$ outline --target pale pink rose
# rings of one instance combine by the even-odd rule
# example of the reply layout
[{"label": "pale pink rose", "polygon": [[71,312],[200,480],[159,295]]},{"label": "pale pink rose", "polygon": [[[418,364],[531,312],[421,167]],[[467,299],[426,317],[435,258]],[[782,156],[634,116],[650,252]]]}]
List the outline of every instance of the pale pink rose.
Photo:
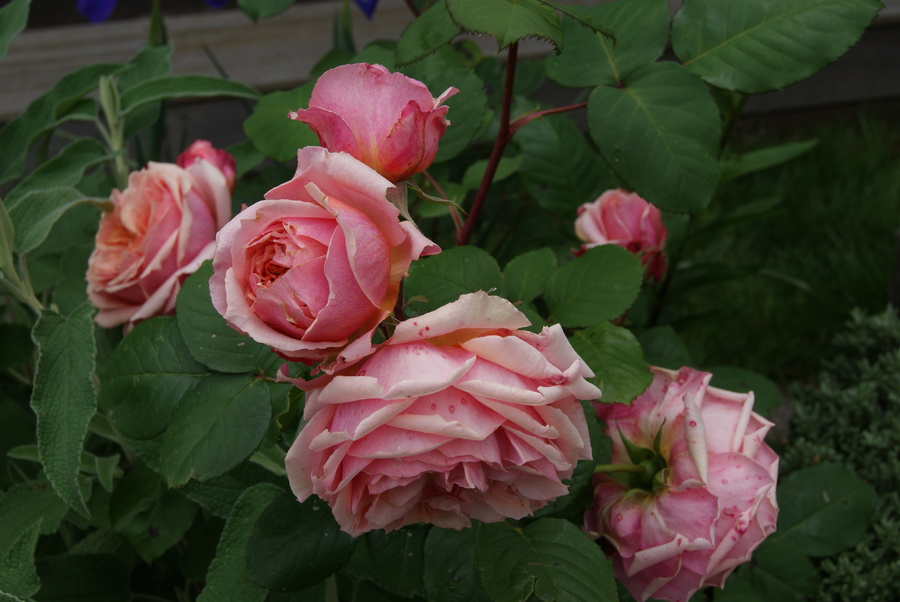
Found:
[{"label": "pale pink rose", "polygon": [[360,63],[335,67],[320,76],[313,90],[308,108],[289,113],[291,118],[308,124],[318,136],[322,145],[329,150],[348,152],[395,183],[428,168],[436,156],[439,141],[449,124],[445,116],[449,108],[441,103],[459,91],[450,87],[437,98],[433,98],[425,85],[400,73],[391,73],[383,66]]},{"label": "pale pink rose", "polygon": [[660,280],[666,271],[666,261],[663,252],[667,235],[660,211],[635,193],[628,193],[621,189],[605,191],[595,202],[583,204],[579,208],[575,226],[576,236],[585,242],[583,249],[605,244],[615,244],[639,256],[649,279]]},{"label": "pale pink rose", "polygon": [[216,167],[222,172],[226,179],[229,189],[233,192],[236,179],[236,163],[234,157],[227,151],[213,147],[209,141],[203,140],[197,140],[178,156],[177,165],[185,168],[191,165],[196,161],[201,159],[209,162]]},{"label": "pale pink rose", "polygon": [[304,419],[309,420],[287,454],[286,467],[292,489],[301,502],[314,493],[329,504],[342,530],[355,536],[374,529],[394,530],[419,521],[457,530],[469,526],[472,518],[486,523],[527,516],[568,491],[563,480],[571,476],[577,460],[591,458],[590,444],[583,410],[577,399],[597,399],[601,392],[585,380],[592,372],[571,347],[559,325],[544,328],[540,334],[519,330],[530,322],[509,301],[477,291],[430,313],[399,323],[392,337],[361,362],[309,382],[296,382],[307,391]]},{"label": "pale pink rose", "polygon": [[754,393],[734,393],[707,386],[712,375],[687,368],[675,372],[653,367],[653,381],[648,389],[629,406],[618,404],[597,404],[598,416],[605,421],[613,443],[612,464],[633,464],[621,437],[635,445],[652,451],[659,435],[659,460],[665,468],[656,476],[646,473],[650,486],[639,487],[634,473],[601,473],[594,476],[594,508],[585,514],[585,530],[590,534],[603,537],[614,546],[613,563],[616,575],[637,600],[657,599],[686,602],[697,589],[709,585],[722,587],[727,576],[775,529],[778,510],[775,497],[778,457],[763,440],[772,423],[753,412]]},{"label": "pale pink rose", "polygon": [[263,200],[245,209],[220,231],[209,290],[215,307],[233,327],[272,349],[286,359],[312,364],[343,352],[341,359],[350,359],[353,353],[344,348],[358,339],[365,353],[373,330],[391,313],[399,292],[400,283],[413,260],[440,250],[411,223],[398,221],[399,211],[387,198],[397,192],[393,184],[347,153],[332,153],[317,146],[298,150],[298,170],[291,180],[270,190]]},{"label": "pale pink rose", "polygon": [[130,325],[154,316],[174,313],[177,294],[183,281],[214,253],[216,232],[229,220],[231,198],[226,179],[221,171],[206,161],[199,161],[185,168],[167,163],[149,163],[147,167],[130,175],[125,191],[114,190],[111,197],[113,209],[102,216],[86,277],[90,301],[100,310],[94,319],[102,326]]}]

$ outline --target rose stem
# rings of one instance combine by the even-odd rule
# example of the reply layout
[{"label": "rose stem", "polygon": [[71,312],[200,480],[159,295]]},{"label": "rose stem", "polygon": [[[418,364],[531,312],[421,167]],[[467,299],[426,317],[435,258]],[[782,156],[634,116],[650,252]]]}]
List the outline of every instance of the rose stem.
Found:
[{"label": "rose stem", "polygon": [[466,220],[461,231],[457,234],[457,246],[467,245],[477,220],[485,201],[504,150],[511,137],[510,126],[510,116],[518,46],[516,42],[509,47],[507,58],[507,66],[501,110],[499,129],[485,172]]}]

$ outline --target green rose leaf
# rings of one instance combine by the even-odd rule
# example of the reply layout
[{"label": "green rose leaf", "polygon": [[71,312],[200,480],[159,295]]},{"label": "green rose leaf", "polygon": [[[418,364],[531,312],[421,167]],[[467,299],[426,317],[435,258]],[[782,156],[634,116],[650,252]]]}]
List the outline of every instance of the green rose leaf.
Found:
[{"label": "green rose leaf", "polygon": [[[563,219],[575,220],[577,208],[582,204],[593,201],[602,191],[616,187],[615,178],[606,163],[590,145],[573,121],[562,116],[548,116],[530,122],[515,133],[514,141],[520,146],[523,158],[520,173],[529,193],[543,209]],[[574,237],[574,227],[571,232]]]},{"label": "green rose leaf", "polygon": [[432,527],[426,536],[424,548],[424,586],[427,599],[436,602],[487,602],[491,599],[478,585],[478,575],[475,564],[476,533],[474,529],[456,530]]},{"label": "green rose leaf", "polygon": [[152,439],[165,431],[183,395],[209,375],[209,371],[194,360],[180,335],[175,316],[154,318],[138,324],[115,349],[101,372],[100,402],[102,407],[108,408],[115,425],[124,435],[136,439]]},{"label": "green rose leaf", "polygon": [[398,64],[403,65],[412,63],[423,58],[449,42],[460,33],[460,27],[456,25],[450,17],[444,2],[437,2],[412,22],[404,31],[397,44],[396,51],[396,59]]},{"label": "green rose leaf", "polygon": [[807,555],[813,557],[823,557],[838,553],[855,545],[864,534],[875,513],[877,498],[873,487],[864,482],[849,469],[838,464],[824,464],[803,469],[789,475],[778,485],[778,499],[780,510],[776,532],[768,538],[772,543],[777,542],[797,546]]},{"label": "green rose leaf", "polygon": [[769,600],[793,600],[814,599],[816,591],[815,587],[820,577],[818,569],[804,554],[801,548],[781,542],[765,540],[753,553],[752,562],[742,565],[733,576],[728,578],[726,589],[715,593],[714,598],[715,602],[765,602]]},{"label": "green rose leaf", "polygon": [[306,124],[289,118],[289,112],[302,108],[307,108],[315,82],[309,82],[293,90],[275,92],[261,96],[252,113],[244,122],[244,132],[260,152],[278,161],[287,161],[296,159],[298,148],[319,144],[318,138]]},{"label": "green rose leaf", "polygon": [[204,380],[187,392],[173,414],[163,437],[161,453],[161,466],[163,475],[170,486],[175,487],[183,485],[193,478],[204,480],[223,474],[250,456],[257,448],[269,425],[272,409],[270,390],[264,381],[248,375],[232,375],[216,374]]},{"label": "green rose leaf", "polygon": [[9,44],[26,26],[30,3],[30,0],[14,0],[0,10],[0,60],[6,55]]},{"label": "green rose leaf", "polygon": [[20,182],[16,187],[7,194],[4,200],[9,209],[15,207],[24,196],[30,192],[43,189],[75,186],[80,182],[86,169],[111,158],[107,150],[97,141],[91,138],[82,138],[63,148],[57,156],[45,163]]},{"label": "green rose leaf", "polygon": [[575,87],[588,87],[603,84],[614,85],[626,78],[633,69],[656,60],[664,51],[668,41],[669,29],[668,3],[664,0],[617,0],[596,6],[585,7],[581,10],[606,26],[613,35],[613,39],[582,24],[570,17],[564,18],[562,24],[565,46],[560,54],[548,56],[545,63],[547,75],[561,85]]},{"label": "green rose leaf", "polygon": [[672,41],[674,50],[685,66],[710,83],[721,88],[752,94],[785,87],[812,75],[847,51],[859,38],[882,6],[880,0],[762,0],[750,3],[724,2],[717,0],[686,0],[673,20]]},{"label": "green rose leaf", "polygon": [[41,522],[40,518],[27,526],[22,534],[14,541],[5,554],[0,555],[0,585],[2,592],[28,599],[40,589],[40,583],[35,567],[34,559],[35,549],[40,531]]},{"label": "green rose leaf", "polygon": [[478,525],[477,530],[476,562],[480,571],[482,585],[495,602],[519,602],[523,600],[553,601],[558,600],[593,602],[600,600],[617,600],[617,594],[611,564],[600,548],[573,524],[561,519],[543,518],[521,529],[504,522]]},{"label": "green rose leaf", "polygon": [[350,559],[355,540],[340,530],[328,506],[317,497],[312,497],[302,504],[297,501],[294,495],[286,493],[277,497],[261,512],[248,538],[246,548],[247,576],[250,580],[270,590],[278,592],[293,591],[315,584],[340,569]]},{"label": "green rose leaf", "polygon": [[538,0],[446,0],[447,9],[453,21],[462,29],[468,32],[487,34],[497,39],[499,51],[526,37],[535,37],[547,39],[559,49],[562,45],[562,35],[558,16],[555,9]]},{"label": "green rose leaf", "polygon": [[544,298],[550,312],[549,322],[559,322],[564,326],[573,328],[592,325],[608,321],[622,314],[633,302],[640,288],[643,276],[639,260],[631,253],[615,245],[602,245],[587,250],[583,255],[558,269],[547,283]]},{"label": "green rose leaf", "polygon": [[531,301],[543,293],[547,282],[557,268],[556,258],[552,250],[548,248],[541,248],[521,255],[511,260],[507,265],[504,271],[504,288],[507,298],[514,302],[527,302]]},{"label": "green rose leaf", "polygon": [[210,565],[206,577],[206,585],[198,598],[198,602],[264,602],[268,593],[266,589],[246,578],[248,563],[244,554],[255,523],[269,505],[284,492],[281,488],[272,484],[262,483],[247,488],[236,501],[220,537],[215,556]]},{"label": "green rose leaf", "polygon": [[0,183],[19,176],[23,171],[28,150],[39,135],[53,128],[66,119],[66,112],[76,107],[83,96],[90,91],[96,88],[100,77],[106,75],[113,75],[122,70],[124,66],[117,64],[94,64],[62,77],[53,88],[31,103],[23,114],[10,121],[0,133],[0,148],[4,149],[4,160],[0,165]]},{"label": "green rose leaf", "polygon": [[169,489],[158,475],[142,464],[136,464],[124,477],[112,493],[109,503],[109,515],[114,529],[131,544],[145,562],[150,563],[182,539],[194,520],[198,507],[185,497],[181,492]]},{"label": "green rose leaf", "polygon": [[634,70],[622,88],[602,86],[595,88],[588,101],[588,120],[592,137],[606,160],[634,191],[658,207],[675,212],[690,212],[700,210],[708,204],[718,184],[719,172],[717,157],[720,127],[717,109],[704,83],[683,67],[671,61],[645,65]]},{"label": "green rose leaf", "polygon": [[37,417],[37,435],[40,458],[46,474],[54,489],[63,501],[84,516],[89,514],[77,481],[83,445],[89,421],[98,407],[93,381],[96,350],[92,317],[95,308],[84,303],[69,316],[65,317],[47,309],[42,312],[32,331],[32,336],[38,348],[38,359],[31,401],[31,405]]},{"label": "green rose leaf", "polygon": [[279,484],[284,481],[272,473],[249,461],[241,464],[220,477],[204,481],[191,480],[182,490],[187,497],[201,506],[215,516],[225,518],[229,516],[236,502],[246,489],[256,484],[265,483]]},{"label": "green rose leaf", "polygon": [[693,359],[687,345],[671,326],[667,325],[649,329],[641,333],[638,338],[644,352],[645,359],[651,365],[677,370],[683,366],[693,365]]},{"label": "green rose leaf", "polygon": [[465,246],[450,249],[439,254],[414,263],[405,286],[405,294],[411,315],[420,315],[456,300],[460,295],[481,290],[488,292],[501,286],[502,275],[496,260],[486,252],[476,247]]},{"label": "green rose leaf", "polygon": [[281,364],[283,360],[269,350],[269,348],[254,341],[248,335],[243,335],[231,328],[220,314],[213,307],[209,291],[209,280],[212,274],[212,265],[210,261],[205,261],[200,268],[185,281],[176,301],[176,316],[182,337],[195,360],[214,370],[229,373],[251,372],[261,374]]},{"label": "green rose leaf", "polygon": [[15,250],[21,254],[27,253],[38,247],[46,238],[53,226],[67,210],[78,205],[100,201],[87,197],[76,189],[68,186],[62,186],[32,191],[27,194],[14,206],[9,211],[10,218],[16,226],[14,245]]},{"label": "green rose leaf", "polygon": [[652,377],[639,342],[629,330],[606,322],[602,322],[584,330],[577,331],[570,339],[573,347],[595,373],[595,378],[590,381],[601,389],[603,402],[629,403],[646,390],[650,384]]},{"label": "green rose leaf", "polygon": [[215,97],[222,96],[255,99],[259,96],[255,90],[243,84],[230,80],[210,76],[196,75],[183,75],[153,79],[134,86],[121,95],[121,111],[123,115],[127,115],[139,107],[148,103],[166,99]]},{"label": "green rose leaf", "polygon": [[808,152],[817,145],[818,140],[814,139],[805,141],[782,144],[748,152],[732,157],[721,165],[721,181],[723,182],[790,161]]}]

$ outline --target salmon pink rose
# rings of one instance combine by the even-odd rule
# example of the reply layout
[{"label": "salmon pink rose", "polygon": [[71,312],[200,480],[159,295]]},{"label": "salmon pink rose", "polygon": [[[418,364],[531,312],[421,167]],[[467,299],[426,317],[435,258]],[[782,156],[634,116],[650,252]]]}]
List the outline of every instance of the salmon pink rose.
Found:
[{"label": "salmon pink rose", "polygon": [[147,167],[130,175],[125,191],[114,190],[111,197],[113,209],[102,216],[86,277],[89,298],[99,311],[94,320],[102,326],[130,325],[153,316],[173,313],[177,294],[183,281],[214,253],[216,232],[229,220],[231,197],[224,173],[206,161],[198,161],[185,168],[167,163],[149,163]]},{"label": "salmon pink rose", "polygon": [[332,151],[346,151],[393,182],[398,182],[428,168],[436,156],[439,141],[449,124],[445,116],[449,108],[441,103],[459,91],[451,87],[434,99],[425,84],[399,73],[390,73],[384,66],[361,63],[338,66],[324,73],[318,80],[313,90],[308,108],[289,113],[291,118],[308,124],[318,136],[322,145]]},{"label": "salmon pink rose", "polygon": [[355,536],[374,529],[394,530],[420,521],[458,530],[469,526],[472,518],[486,523],[527,516],[568,491],[562,480],[570,477],[578,460],[592,457],[583,409],[576,399],[596,399],[601,392],[584,379],[593,375],[568,342],[559,324],[545,329],[539,334],[518,330],[530,322],[509,301],[477,291],[430,313],[399,323],[392,337],[364,360],[309,382],[296,382],[308,392],[304,415],[308,421],[287,454],[286,467],[292,489],[301,502],[314,494],[327,502],[342,530]]},{"label": "salmon pink rose", "polygon": [[197,140],[178,156],[177,164],[182,167],[188,167],[198,160],[206,160],[221,171],[225,177],[229,188],[233,192],[236,180],[236,163],[234,157],[227,151],[213,147],[209,141],[203,140]]},{"label": "salmon pink rose", "polygon": [[660,211],[635,193],[628,193],[621,189],[606,191],[592,203],[583,204],[578,210],[578,216],[575,222],[576,235],[585,242],[583,249],[605,244],[616,244],[639,256],[649,278],[658,281],[663,277],[666,269],[666,262],[663,252],[667,235]]},{"label": "salmon pink rose", "polygon": [[440,250],[409,222],[399,222],[399,211],[387,198],[398,192],[392,183],[346,153],[331,153],[321,147],[308,147],[298,151],[298,168],[293,179],[270,190],[263,200],[245,209],[220,231],[209,290],[215,307],[233,327],[272,349],[286,359],[310,363],[340,356],[346,360],[353,352],[344,348],[358,339],[363,352],[367,350],[373,329],[390,314],[399,293],[400,282],[414,259]]},{"label": "salmon pink rose", "polygon": [[[629,406],[618,404],[597,404],[598,414],[605,422],[613,444],[611,471],[594,475],[594,506],[585,516],[585,527],[588,533],[605,538],[614,547],[613,562],[616,576],[637,600],[658,599],[686,602],[695,591],[707,585],[723,587],[726,577],[775,529],[778,510],[775,497],[778,457],[763,440],[772,423],[753,412],[754,393],[734,393],[707,386],[712,375],[687,368],[674,372],[653,367],[653,381],[648,389]],[[617,465],[633,465],[631,470],[616,473]]]}]

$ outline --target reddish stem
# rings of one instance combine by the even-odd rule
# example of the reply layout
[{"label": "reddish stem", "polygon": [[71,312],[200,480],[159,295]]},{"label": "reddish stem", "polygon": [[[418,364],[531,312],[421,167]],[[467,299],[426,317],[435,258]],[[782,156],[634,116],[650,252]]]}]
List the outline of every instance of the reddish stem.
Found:
[{"label": "reddish stem", "polygon": [[420,16],[421,13],[412,0],[405,0],[405,2],[411,11],[414,15],[416,17]]},{"label": "reddish stem", "polygon": [[575,110],[583,108],[587,106],[587,102],[539,111],[521,116],[511,123],[510,127],[512,135],[522,127],[537,119],[547,115]]},{"label": "reddish stem", "polygon": [[478,217],[482,209],[504,150],[511,137],[510,122],[510,115],[517,56],[517,43],[513,43],[509,48],[507,59],[507,66],[501,110],[499,129],[485,172],[474,200],[462,229],[457,236],[457,246],[467,245]]}]

